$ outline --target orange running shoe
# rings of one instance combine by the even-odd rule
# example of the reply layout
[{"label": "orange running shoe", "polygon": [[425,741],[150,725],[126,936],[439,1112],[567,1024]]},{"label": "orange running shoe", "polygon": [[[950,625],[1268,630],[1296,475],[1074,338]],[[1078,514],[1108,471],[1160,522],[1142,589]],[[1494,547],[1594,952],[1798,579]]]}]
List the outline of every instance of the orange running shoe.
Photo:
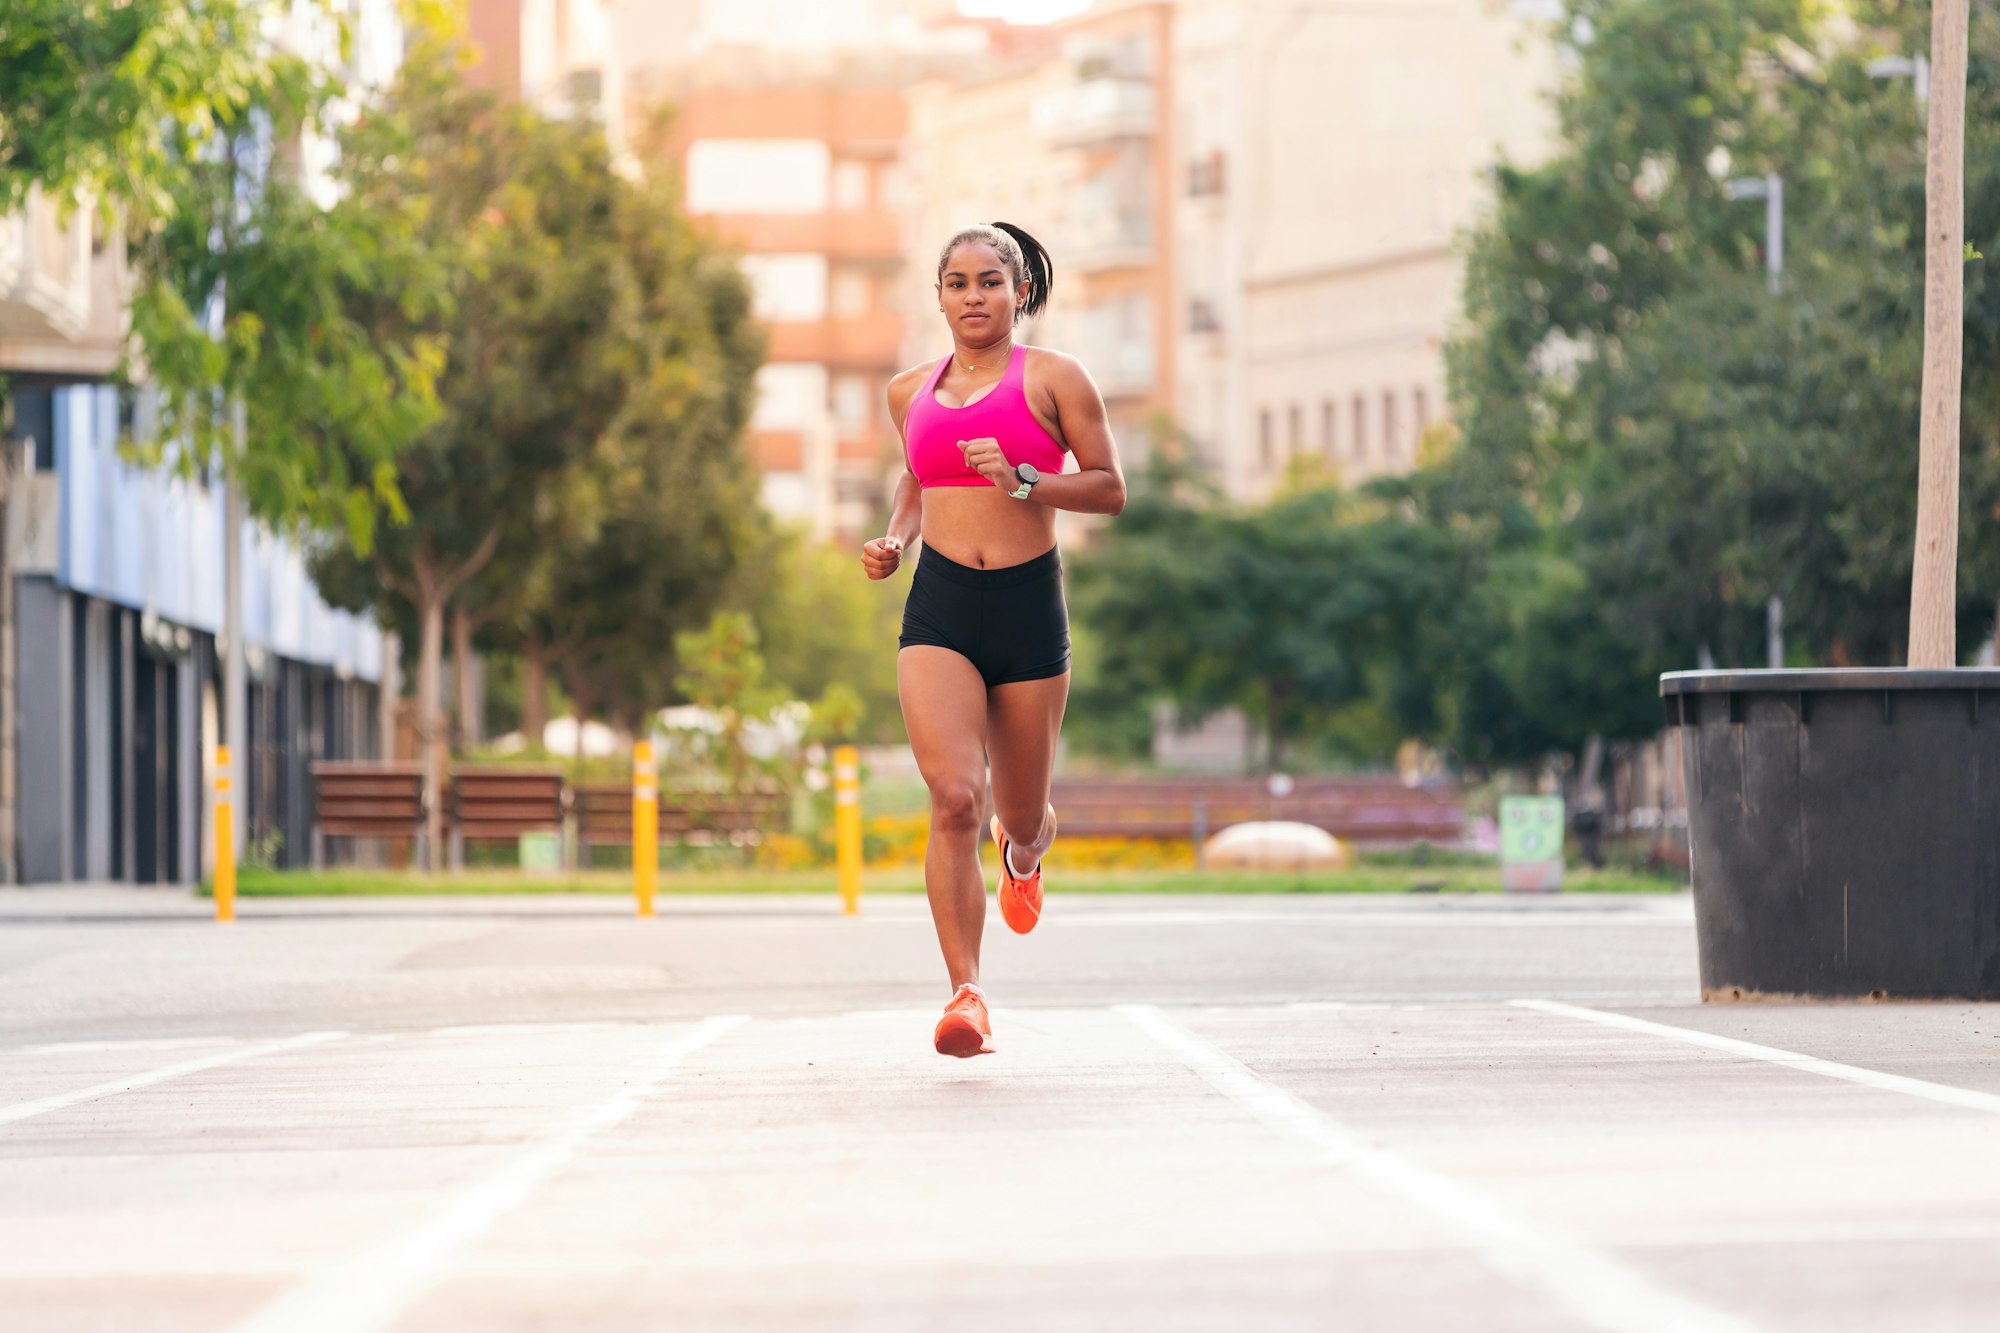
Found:
[{"label": "orange running shoe", "polygon": [[983,997],[968,984],[960,986],[947,1006],[935,1029],[934,1044],[938,1053],[963,1058],[994,1051],[989,1016]]},{"label": "orange running shoe", "polygon": [[1010,841],[1005,837],[997,813],[991,820],[991,834],[1000,850],[1000,875],[997,895],[1002,918],[1015,933],[1026,934],[1034,929],[1041,915],[1043,903],[1042,867],[1039,863],[1027,877],[1018,877],[1013,873],[1007,855]]}]

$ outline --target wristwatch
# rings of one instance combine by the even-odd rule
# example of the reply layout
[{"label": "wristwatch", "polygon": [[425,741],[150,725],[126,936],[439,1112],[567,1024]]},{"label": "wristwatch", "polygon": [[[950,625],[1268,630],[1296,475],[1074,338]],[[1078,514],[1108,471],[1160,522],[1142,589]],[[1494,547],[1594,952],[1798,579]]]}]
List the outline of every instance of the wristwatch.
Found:
[{"label": "wristwatch", "polygon": [[1016,465],[1017,474],[1020,478],[1020,486],[1007,493],[1013,498],[1019,500],[1028,498],[1033,488],[1041,479],[1041,474],[1033,465],[1025,462]]}]

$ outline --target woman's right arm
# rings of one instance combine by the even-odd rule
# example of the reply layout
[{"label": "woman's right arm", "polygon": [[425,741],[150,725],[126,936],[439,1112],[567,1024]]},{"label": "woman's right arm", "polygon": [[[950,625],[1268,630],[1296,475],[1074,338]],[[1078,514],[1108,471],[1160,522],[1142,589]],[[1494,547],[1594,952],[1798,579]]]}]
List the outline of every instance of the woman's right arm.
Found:
[{"label": "woman's right arm", "polygon": [[906,468],[900,476],[895,490],[887,536],[905,549],[912,547],[920,538],[922,526],[922,492],[916,476]]},{"label": "woman's right arm", "polygon": [[[922,526],[922,493],[917,477],[908,469],[905,445],[906,468],[899,478],[894,494],[890,521],[885,536],[868,541],[863,548],[862,558],[865,569],[871,579],[887,578],[899,566],[902,554],[920,539]],[[895,376],[888,386],[887,405],[902,440],[910,403],[918,386],[927,379],[929,367],[918,366]]]}]

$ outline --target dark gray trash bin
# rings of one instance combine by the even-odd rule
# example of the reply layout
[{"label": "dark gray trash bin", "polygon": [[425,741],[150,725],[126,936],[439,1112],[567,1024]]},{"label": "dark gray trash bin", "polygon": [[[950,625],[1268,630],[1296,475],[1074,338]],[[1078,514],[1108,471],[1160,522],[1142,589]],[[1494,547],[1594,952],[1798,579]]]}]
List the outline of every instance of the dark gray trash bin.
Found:
[{"label": "dark gray trash bin", "polygon": [[1673,672],[1660,680],[1669,725],[1679,728],[1689,803],[1689,833],[1703,998],[2000,999],[2000,669]]}]

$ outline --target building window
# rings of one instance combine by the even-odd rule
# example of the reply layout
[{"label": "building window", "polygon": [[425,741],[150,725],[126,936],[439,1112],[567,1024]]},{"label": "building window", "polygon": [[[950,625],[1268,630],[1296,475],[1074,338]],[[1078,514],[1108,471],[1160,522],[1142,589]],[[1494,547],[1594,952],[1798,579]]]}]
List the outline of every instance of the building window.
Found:
[{"label": "building window", "polygon": [[833,408],[836,419],[843,428],[849,431],[865,430],[873,424],[879,384],[872,376],[842,375],[833,381]]},{"label": "building window", "polygon": [[1413,406],[1415,426],[1417,437],[1417,447],[1421,450],[1424,435],[1430,423],[1427,393],[1425,387],[1419,386],[1413,391]]},{"label": "building window", "polygon": [[1261,466],[1267,470],[1273,465],[1274,439],[1274,427],[1273,414],[1270,409],[1262,409],[1259,415],[1259,433]]},{"label": "building window", "polygon": [[827,419],[829,399],[829,380],[826,366],[812,363],[767,363],[757,372],[757,399],[752,425],[758,430],[802,430],[818,426]]},{"label": "building window", "polygon": [[870,203],[870,184],[868,163],[861,161],[850,160],[837,163],[833,166],[832,189],[834,208],[844,211],[859,211],[867,208]]},{"label": "building window", "polygon": [[1366,455],[1367,442],[1366,438],[1365,399],[1357,393],[1352,400],[1352,428],[1350,438],[1350,455],[1356,460],[1363,460]]},{"label": "building window", "polygon": [[1225,180],[1224,156],[1220,150],[1215,150],[1190,162],[1188,166],[1187,191],[1191,197],[1204,197],[1217,196],[1223,193]]},{"label": "building window", "polygon": [[818,140],[790,140],[718,139],[698,141],[689,146],[686,165],[686,206],[691,213],[809,214],[828,210],[831,164],[827,144]]},{"label": "building window", "polygon": [[1383,450],[1385,458],[1394,460],[1398,454],[1402,442],[1400,438],[1396,397],[1393,391],[1385,391],[1382,398],[1383,414]]},{"label": "building window", "polygon": [[828,265],[824,255],[795,252],[791,254],[755,254],[742,256],[739,262],[752,287],[754,312],[759,319],[769,322],[809,322],[824,319],[827,313]]},{"label": "building window", "polygon": [[29,443],[32,447],[32,467],[40,471],[53,471],[56,465],[54,432],[55,402],[53,391],[45,389],[37,390],[17,386],[13,390],[14,424],[12,438]]},{"label": "building window", "polygon": [[832,306],[835,316],[841,318],[855,318],[868,314],[874,306],[874,283],[870,274],[862,270],[844,268],[834,272],[832,280]]},{"label": "building window", "polygon": [[1302,450],[1304,443],[1302,409],[1297,403],[1290,406],[1288,417],[1288,450],[1291,455],[1296,455]]},{"label": "building window", "polygon": [[1323,456],[1330,461],[1336,457],[1336,424],[1337,410],[1333,400],[1329,397],[1322,402],[1321,443]]}]

